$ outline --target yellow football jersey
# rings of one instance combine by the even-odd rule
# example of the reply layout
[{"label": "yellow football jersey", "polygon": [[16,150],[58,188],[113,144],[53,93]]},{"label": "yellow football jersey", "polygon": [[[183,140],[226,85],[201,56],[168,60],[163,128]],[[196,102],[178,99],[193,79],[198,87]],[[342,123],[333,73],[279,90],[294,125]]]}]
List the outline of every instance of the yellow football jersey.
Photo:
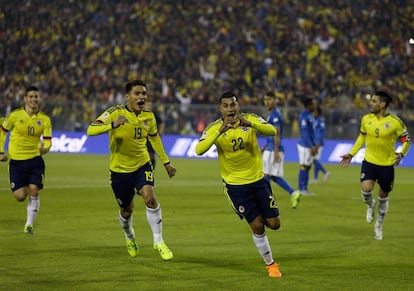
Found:
[{"label": "yellow football jersey", "polygon": [[[52,129],[50,117],[40,111],[31,117],[22,107],[11,112],[9,116],[4,121],[2,125],[3,131],[2,141],[5,141],[5,136],[10,130],[10,138],[8,146],[8,152],[11,159],[16,160],[24,160],[33,158],[40,155],[39,151],[41,140],[45,143],[44,147],[49,149],[51,145]],[[4,149],[4,142],[2,142],[2,152]]]},{"label": "yellow football jersey", "polygon": [[[218,158],[221,176],[226,183],[234,185],[242,185],[252,183],[257,181],[264,177],[261,153],[257,138],[257,130],[253,127],[245,127],[239,126],[232,128],[221,134],[218,133],[223,121],[222,119],[218,119],[206,128],[201,137],[196,149],[198,153],[204,152],[211,146],[208,144],[203,145],[203,141],[213,137],[218,153]],[[243,113],[243,117],[257,126],[266,126],[265,130],[269,131],[267,135],[274,135],[276,132],[273,126],[269,124],[262,118],[254,114]]]},{"label": "yellow football jersey", "polygon": [[[152,111],[143,111],[139,114],[129,111],[125,105],[118,105],[109,108],[100,115],[88,128],[87,135],[97,135],[105,132],[109,132],[110,164],[110,170],[115,172],[126,173],[133,172],[145,164],[150,160],[146,144],[147,136],[153,147],[160,159],[164,164],[168,162],[168,158],[157,130],[156,120]],[[112,129],[112,123],[121,115],[125,115],[128,121],[124,124],[117,128]]]},{"label": "yellow football jersey", "polygon": [[370,113],[365,115],[364,115],[361,121],[360,134],[353,148],[351,149],[350,154],[355,155],[365,142],[366,149],[365,152],[365,160],[376,165],[387,166],[393,165],[395,161],[396,144],[398,140],[402,142],[402,153],[405,157],[410,147],[410,138],[406,127],[400,118],[392,114],[388,114],[378,119],[375,114]]}]

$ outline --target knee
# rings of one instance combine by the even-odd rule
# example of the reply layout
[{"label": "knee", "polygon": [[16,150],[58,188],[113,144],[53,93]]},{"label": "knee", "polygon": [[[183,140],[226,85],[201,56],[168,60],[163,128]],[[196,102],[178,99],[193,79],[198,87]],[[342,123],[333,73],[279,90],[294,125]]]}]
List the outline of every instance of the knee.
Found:
[{"label": "knee", "polygon": [[26,197],[27,196],[19,196],[15,194],[15,197],[18,202],[22,202],[25,201]]},{"label": "knee", "polygon": [[254,233],[258,235],[263,235],[265,231],[264,225],[256,225],[252,227],[251,226],[253,233]]},{"label": "knee", "polygon": [[145,201],[145,205],[149,208],[151,208],[155,209],[158,205],[158,203],[154,195],[149,196]]},{"label": "knee", "polygon": [[128,207],[124,208],[120,208],[120,213],[123,218],[127,219],[132,215],[133,211],[134,208],[132,202]]},{"label": "knee", "polygon": [[373,189],[373,187],[369,185],[362,185],[361,188],[361,192],[367,193],[371,193]]},{"label": "knee", "polygon": [[22,202],[24,201],[29,193],[29,191],[25,188],[20,188],[13,192],[13,193],[17,201]]},{"label": "knee", "polygon": [[120,212],[121,216],[126,219],[128,219],[132,214],[132,210],[127,209],[123,208],[122,208]]},{"label": "knee", "polygon": [[40,190],[37,185],[31,184],[29,186],[25,188],[26,196],[29,195],[31,197],[38,197],[40,193],[39,194]]},{"label": "knee", "polygon": [[280,223],[277,223],[273,224],[269,224],[269,226],[268,227],[273,230],[276,230],[280,228]]},{"label": "knee", "polygon": [[280,228],[281,224],[280,223],[280,219],[278,218],[274,218],[276,219],[271,219],[267,221],[267,225],[266,226],[271,229],[274,230],[276,230]]}]

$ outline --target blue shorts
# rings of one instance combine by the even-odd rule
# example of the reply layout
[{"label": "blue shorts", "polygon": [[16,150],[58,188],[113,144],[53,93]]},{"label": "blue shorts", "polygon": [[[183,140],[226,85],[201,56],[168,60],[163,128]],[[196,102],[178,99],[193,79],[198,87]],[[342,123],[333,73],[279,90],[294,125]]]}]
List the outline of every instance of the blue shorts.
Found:
[{"label": "blue shorts", "polygon": [[270,184],[264,179],[260,180],[251,184],[241,185],[235,185],[225,184],[225,192],[229,199],[233,208],[240,218],[245,218],[248,223],[250,223],[259,216],[266,218],[279,217],[279,211],[276,199],[273,195]]},{"label": "blue shorts", "polygon": [[28,186],[30,184],[36,185],[39,189],[43,189],[44,176],[45,172],[45,164],[43,158],[40,156],[34,158],[26,160],[10,160],[9,166],[10,180],[10,187],[13,192],[22,187]]},{"label": "blue shorts", "polygon": [[128,207],[131,203],[133,199],[135,194],[145,185],[149,185],[154,186],[153,169],[149,161],[148,163],[141,167],[137,171],[130,173],[125,173],[111,172],[111,185],[116,198],[118,203],[120,207],[124,208]]},{"label": "blue shorts", "polygon": [[366,180],[372,180],[377,181],[383,191],[390,193],[393,188],[394,179],[395,175],[395,171],[394,166],[381,166],[370,163],[364,160],[362,163],[360,181],[362,182]]}]

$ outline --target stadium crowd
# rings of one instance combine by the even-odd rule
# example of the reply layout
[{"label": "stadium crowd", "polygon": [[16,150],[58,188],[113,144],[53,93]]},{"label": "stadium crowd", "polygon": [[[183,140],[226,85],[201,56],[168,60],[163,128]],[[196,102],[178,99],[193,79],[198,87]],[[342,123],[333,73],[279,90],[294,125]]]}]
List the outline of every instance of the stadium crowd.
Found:
[{"label": "stadium crowd", "polygon": [[[381,88],[396,96],[393,108],[403,110],[414,109],[414,46],[407,41],[414,36],[414,2],[405,0],[384,0],[378,1],[356,0],[347,1],[313,0],[268,0],[264,1],[216,0],[197,1],[193,0],[157,1],[102,0],[68,1],[26,0],[22,1],[4,1],[0,7],[0,108],[6,111],[21,103],[24,89],[28,84],[38,86],[49,105],[48,112],[52,117],[67,114],[69,121],[87,124],[95,111],[100,111],[110,104],[122,102],[124,94],[123,87],[127,80],[138,78],[147,81],[154,102],[168,123],[186,126],[186,120],[193,120],[190,126],[197,127],[210,121],[210,114],[188,110],[190,104],[215,104],[223,91],[233,88],[240,99],[241,105],[262,105],[262,93],[272,90],[289,106],[299,106],[302,96],[316,97],[323,109],[336,108],[347,110],[363,108],[365,95]],[[179,110],[170,110],[169,104],[176,104]]]}]

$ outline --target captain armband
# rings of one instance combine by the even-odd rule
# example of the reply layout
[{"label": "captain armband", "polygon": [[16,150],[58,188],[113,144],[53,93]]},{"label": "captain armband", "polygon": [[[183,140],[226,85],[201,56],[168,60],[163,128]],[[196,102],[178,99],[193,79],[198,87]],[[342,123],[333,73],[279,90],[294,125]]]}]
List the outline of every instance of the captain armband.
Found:
[{"label": "captain armband", "polygon": [[410,141],[410,137],[407,133],[406,135],[400,137],[400,139],[399,139],[401,143],[409,142]]}]

